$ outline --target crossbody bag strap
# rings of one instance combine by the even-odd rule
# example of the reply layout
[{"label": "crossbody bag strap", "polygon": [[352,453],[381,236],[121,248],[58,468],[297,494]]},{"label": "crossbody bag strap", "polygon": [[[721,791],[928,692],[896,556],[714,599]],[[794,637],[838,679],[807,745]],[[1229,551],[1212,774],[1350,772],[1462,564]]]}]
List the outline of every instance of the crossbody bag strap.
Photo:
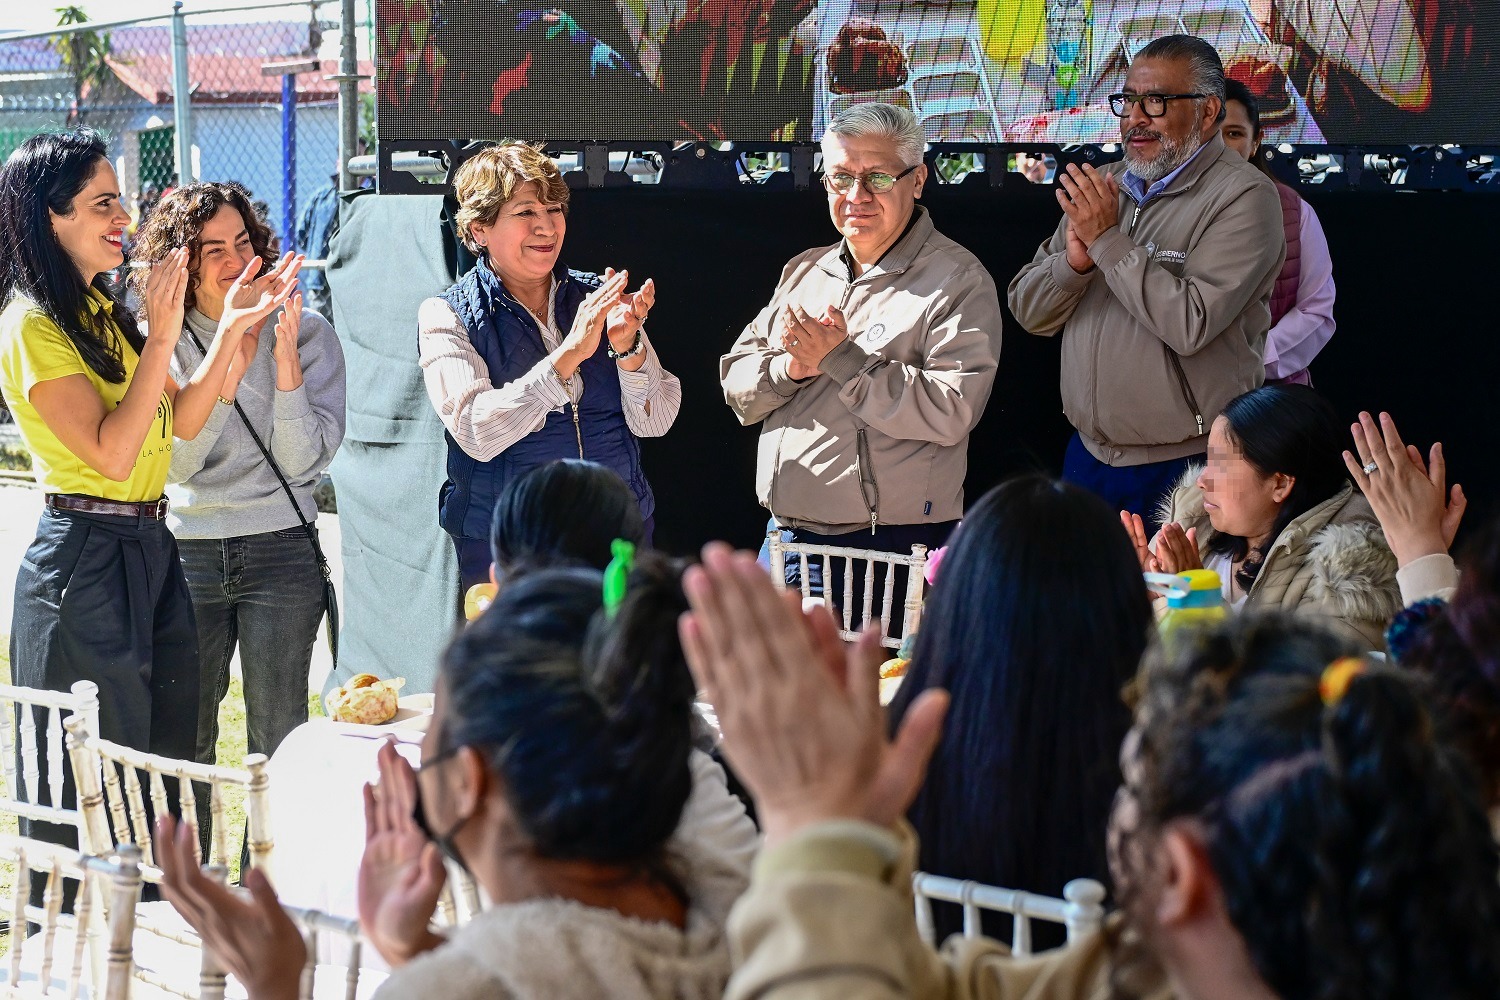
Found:
[{"label": "crossbody bag strap", "polygon": [[[328,618],[327,624],[331,658],[336,670],[338,661],[338,635],[339,625],[337,604],[333,589],[331,568],[310,523],[303,514],[286,478],[236,398],[232,403],[246,430],[273,472],[288,499],[313,550],[317,564],[325,583],[325,608]],[[188,327],[184,327],[200,352],[206,359],[206,351],[197,335]]]}]

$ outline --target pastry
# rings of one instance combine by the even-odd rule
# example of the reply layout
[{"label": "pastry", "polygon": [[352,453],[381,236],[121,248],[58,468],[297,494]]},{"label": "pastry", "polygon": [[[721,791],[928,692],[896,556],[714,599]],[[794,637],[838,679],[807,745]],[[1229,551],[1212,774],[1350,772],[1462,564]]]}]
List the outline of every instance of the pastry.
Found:
[{"label": "pastry", "polygon": [[326,707],[330,718],[337,722],[377,725],[388,722],[395,717],[398,707],[398,692],[405,682],[403,678],[384,680],[372,674],[362,673],[354,676],[344,685],[336,688],[326,696]]}]

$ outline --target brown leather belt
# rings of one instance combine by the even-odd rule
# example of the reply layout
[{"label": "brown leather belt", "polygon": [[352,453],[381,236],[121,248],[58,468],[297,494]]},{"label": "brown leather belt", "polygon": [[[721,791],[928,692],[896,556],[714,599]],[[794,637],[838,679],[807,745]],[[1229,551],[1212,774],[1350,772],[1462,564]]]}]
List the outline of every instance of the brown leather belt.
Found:
[{"label": "brown leather belt", "polygon": [[166,518],[170,506],[167,498],[146,502],[121,502],[86,496],[48,493],[43,500],[48,508],[93,514],[162,520]]}]

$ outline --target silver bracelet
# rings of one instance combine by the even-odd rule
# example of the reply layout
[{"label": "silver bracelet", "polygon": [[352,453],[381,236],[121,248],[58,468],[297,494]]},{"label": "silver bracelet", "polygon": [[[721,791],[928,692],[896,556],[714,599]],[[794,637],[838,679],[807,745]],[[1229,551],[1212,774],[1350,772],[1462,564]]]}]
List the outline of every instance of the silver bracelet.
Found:
[{"label": "silver bracelet", "polygon": [[623,352],[616,352],[611,344],[607,349],[607,353],[609,357],[617,360],[630,358],[641,354],[645,349],[645,345],[643,332],[638,330],[634,343],[629,351]]}]

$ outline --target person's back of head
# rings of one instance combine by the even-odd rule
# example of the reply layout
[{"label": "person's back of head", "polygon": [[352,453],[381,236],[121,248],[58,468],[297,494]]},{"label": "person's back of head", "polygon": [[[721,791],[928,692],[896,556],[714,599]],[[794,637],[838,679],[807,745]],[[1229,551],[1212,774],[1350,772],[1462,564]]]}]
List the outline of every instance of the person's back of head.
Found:
[{"label": "person's back of head", "polygon": [[491,550],[497,579],[522,566],[582,565],[602,569],[610,562],[612,541],[621,538],[640,546],[646,533],[637,498],[615,471],[593,462],[568,459],[542,465],[507,483],[496,503],[491,522]]},{"label": "person's back of head", "polygon": [[441,748],[475,747],[502,781],[510,811],[536,857],[656,867],[666,841],[676,827],[691,788],[692,708],[695,692],[677,637],[676,620],[686,608],[677,563],[644,553],[629,574],[626,595],[613,615],[603,608],[601,572],[586,568],[558,568],[525,572],[500,592],[492,606],[453,641],[442,663],[444,706],[438,723]]},{"label": "person's back of head", "polygon": [[[1136,724],[1121,756],[1126,780],[1114,821],[1116,882],[1129,923],[1167,965],[1225,960],[1227,967],[1246,958],[1273,995],[1287,1000],[1382,1000],[1492,996],[1500,979],[1500,855],[1480,805],[1478,787],[1467,761],[1442,736],[1417,679],[1405,671],[1353,658],[1354,648],[1315,624],[1289,617],[1250,614],[1211,630],[1183,635],[1147,654],[1139,679]],[[1215,939],[1241,937],[1245,948],[1187,958],[1170,940],[1176,928],[1218,911],[1228,926]],[[1193,878],[1166,860],[1182,866],[1208,866],[1207,906],[1191,913],[1169,898],[1188,893]],[[1116,976],[1128,974],[1129,961],[1120,961]],[[1167,843],[1196,845],[1173,852]]]},{"label": "person's back of head", "polygon": [[[1103,830],[1118,779],[1114,760],[1130,719],[1120,691],[1135,673],[1153,620],[1138,562],[1115,513],[1101,500],[1080,488],[1031,475],[996,486],[972,507],[954,536],[926,605],[908,673],[891,707],[894,727],[921,690],[941,686],[953,695],[942,738],[910,817],[922,840],[922,868],[944,875],[1058,895],[1067,881],[1079,877],[1106,878]],[[989,921],[987,927],[1002,934],[1004,921]]]}]

